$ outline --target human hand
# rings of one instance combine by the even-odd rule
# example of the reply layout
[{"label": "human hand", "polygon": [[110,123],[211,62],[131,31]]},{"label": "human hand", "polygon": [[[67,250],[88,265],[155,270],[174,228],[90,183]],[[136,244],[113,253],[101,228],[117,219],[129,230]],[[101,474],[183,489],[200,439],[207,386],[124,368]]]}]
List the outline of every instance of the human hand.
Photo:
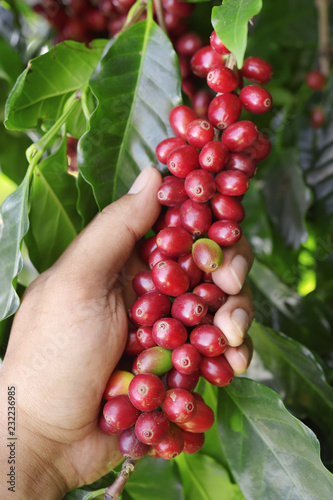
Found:
[{"label": "human hand", "polygon": [[[1,407],[8,407],[5,402],[7,386],[17,386],[18,446],[20,450],[17,466],[19,472],[17,490],[19,499],[34,498],[56,499],[62,497],[66,491],[94,481],[115,466],[123,459],[118,450],[118,436],[107,436],[98,429],[98,417],[104,388],[122,353],[127,339],[127,325],[125,299],[119,277],[131,276],[134,243],[145,234],[157,218],[160,208],[154,194],[161,181],[160,176],[156,169],[147,168],[138,178],[127,195],[104,209],[74,241],[52,267],[38,277],[27,290],[14,320],[6,356],[0,372],[1,388]],[[223,266],[214,273],[214,282],[230,295],[223,307],[216,313],[215,322],[227,336],[230,346],[225,354],[235,373],[242,373],[247,368],[252,354],[250,342],[242,342],[254,315],[250,294],[243,284],[252,263],[252,254],[248,242],[243,239],[235,245],[225,250]],[[3,493],[1,497],[6,498],[6,484],[2,483]]]}]

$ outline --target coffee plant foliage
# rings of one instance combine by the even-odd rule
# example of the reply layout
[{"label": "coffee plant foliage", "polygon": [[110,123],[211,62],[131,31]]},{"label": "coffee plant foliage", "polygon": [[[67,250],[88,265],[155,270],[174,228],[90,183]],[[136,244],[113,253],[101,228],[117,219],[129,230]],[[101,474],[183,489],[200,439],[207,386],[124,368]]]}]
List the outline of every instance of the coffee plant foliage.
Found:
[{"label": "coffee plant foliage", "polygon": [[[123,492],[122,500],[220,500],[223,496],[226,500],[313,499],[327,500],[333,496],[333,441],[333,333],[333,168],[333,78],[329,78],[324,93],[313,92],[305,84],[305,75],[317,65],[318,49],[317,9],[313,0],[226,0],[222,2],[198,1],[189,21],[191,29],[207,40],[214,26],[222,41],[233,51],[240,68],[245,57],[251,54],[266,59],[274,68],[274,79],[266,86],[272,95],[274,104],[270,112],[255,118],[258,128],[269,136],[273,144],[272,154],[259,167],[243,203],[247,214],[242,227],[257,257],[248,279],[254,298],[256,318],[249,332],[254,342],[254,359],[245,376],[237,377],[230,386],[219,389],[201,382],[198,389],[215,412],[216,420],[201,451],[192,456],[183,454],[171,461],[142,458]],[[160,141],[173,135],[168,118],[171,108],[189,99],[182,94],[178,58],[168,37],[153,19],[152,6],[149,2],[146,19],[133,24],[118,37],[110,40],[99,38],[88,44],[68,40],[54,46],[49,28],[25,1],[0,2],[0,104],[2,123],[0,127],[0,319],[0,339],[1,357],[5,352],[12,320],[24,290],[37,274],[51,266],[75,237],[97,212],[126,192],[140,171],[148,164],[153,164],[164,174],[166,168],[155,159],[155,148]],[[106,487],[113,481],[116,471],[111,472],[95,483],[68,493],[66,499],[102,499]],[[78,139],[78,172],[76,176],[68,174],[66,133]],[[312,129],[309,116],[311,107],[321,105],[327,119],[320,129]]]}]

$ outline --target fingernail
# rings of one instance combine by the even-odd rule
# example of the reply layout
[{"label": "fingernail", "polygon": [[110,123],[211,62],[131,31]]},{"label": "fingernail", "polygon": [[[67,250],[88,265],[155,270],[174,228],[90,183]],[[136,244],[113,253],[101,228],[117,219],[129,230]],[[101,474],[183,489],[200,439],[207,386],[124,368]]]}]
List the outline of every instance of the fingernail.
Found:
[{"label": "fingernail", "polygon": [[128,192],[128,194],[136,194],[140,192],[147,184],[148,183],[152,173],[153,169],[153,167],[149,166],[147,166],[139,175],[131,187]]},{"label": "fingernail", "polygon": [[233,312],[231,316],[231,319],[234,324],[240,333],[242,337],[243,338],[248,328],[249,324],[249,317],[246,311],[242,309],[238,308],[233,311]]},{"label": "fingernail", "polygon": [[229,265],[229,267],[233,276],[239,287],[241,289],[243,285],[248,272],[248,264],[246,260],[240,255],[236,255],[233,259]]}]

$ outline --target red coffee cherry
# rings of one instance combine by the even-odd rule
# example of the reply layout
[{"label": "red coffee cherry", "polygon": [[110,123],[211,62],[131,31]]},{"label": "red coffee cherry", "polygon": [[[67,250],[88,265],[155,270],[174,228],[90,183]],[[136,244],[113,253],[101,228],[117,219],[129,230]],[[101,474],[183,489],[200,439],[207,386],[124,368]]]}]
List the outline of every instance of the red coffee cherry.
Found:
[{"label": "red coffee cherry", "polygon": [[[248,178],[252,178],[255,174],[257,169],[257,165],[255,161],[251,158],[247,156],[243,153],[244,154],[238,153],[234,153],[230,154],[229,159],[226,165],[226,170],[232,170],[239,171],[245,174]],[[258,138],[259,136],[261,134],[258,134]]]},{"label": "red coffee cherry", "polygon": [[[186,33],[179,38],[176,43],[176,49],[177,53],[183,56],[190,57],[203,46],[203,42],[201,37],[197,34],[193,32],[189,32],[191,33]],[[190,3],[186,5],[191,5]]]},{"label": "red coffee cherry", "polygon": [[193,110],[189,107],[185,105],[180,105],[173,108],[170,113],[169,118],[170,125],[175,134],[185,140],[186,140],[186,130],[191,121],[195,120],[197,118]]},{"label": "red coffee cherry", "polygon": [[181,226],[180,211],[180,206],[176,206],[174,207],[170,207],[165,214],[165,217],[166,227],[177,227]]},{"label": "red coffee cherry", "polygon": [[143,295],[152,291],[157,291],[157,289],[154,283],[153,284],[152,276],[150,271],[139,271],[135,276],[132,281],[132,285],[133,289],[138,296],[139,296]]},{"label": "red coffee cherry", "polygon": [[215,357],[220,355],[225,352],[228,346],[228,342],[226,337],[221,330],[217,327],[213,325],[199,325],[192,330],[190,337],[190,341],[202,355],[210,357]]},{"label": "red coffee cherry", "polygon": [[191,101],[196,91],[196,87],[192,79],[190,78],[186,78],[188,79],[183,79],[181,83],[182,91],[189,96],[190,101]]},{"label": "red coffee cherry", "polygon": [[239,223],[244,219],[245,215],[245,211],[240,201],[238,201],[235,197],[223,195],[217,192],[210,201],[210,205],[213,213],[216,218],[222,220],[234,220]]},{"label": "red coffee cherry", "polygon": [[223,132],[222,137],[222,143],[232,152],[240,152],[251,146],[257,138],[258,134],[258,130],[255,124],[251,121],[247,120],[243,120],[232,124]]},{"label": "red coffee cherry", "polygon": [[199,268],[206,273],[208,272],[210,273],[215,271],[219,268],[222,263],[223,259],[223,254],[222,250],[219,245],[215,242],[208,238],[201,238],[195,242],[192,248],[192,256],[194,261]]},{"label": "red coffee cherry", "polygon": [[156,241],[158,247],[162,252],[171,257],[178,257],[182,255],[190,252],[192,248],[193,241],[192,237],[188,231],[182,227],[171,227],[163,229],[157,236]]},{"label": "red coffee cherry", "polygon": [[203,445],[205,440],[205,436],[204,433],[193,433],[183,430],[184,444],[183,452],[189,454],[193,454],[197,452],[201,449]]},{"label": "red coffee cherry", "polygon": [[105,419],[103,414],[102,413],[99,417],[98,422],[99,429],[105,434],[110,435],[114,435],[119,433],[119,430],[115,430],[114,427],[109,425]]},{"label": "red coffee cherry", "polygon": [[129,331],[126,345],[124,351],[125,354],[129,356],[136,356],[141,353],[144,349],[144,348],[139,342],[137,338],[136,331],[136,330],[132,331]]},{"label": "red coffee cherry", "polygon": [[244,194],[247,190],[249,186],[249,180],[246,175],[240,172],[236,171],[229,170],[227,171],[223,171],[218,174],[215,179],[218,191],[223,195],[230,196],[240,196]]},{"label": "red coffee cherry", "polygon": [[240,116],[242,107],[241,103],[239,99],[236,95],[227,93],[220,95],[216,96],[211,102],[208,109],[208,119],[211,124],[215,127],[221,130],[223,130],[238,120]]},{"label": "red coffee cherry", "polygon": [[108,18],[98,9],[100,8],[90,8],[86,13],[85,18],[86,24],[88,28],[89,29],[93,31],[100,32],[107,30],[108,22]]},{"label": "red coffee cherry", "polygon": [[186,25],[181,17],[171,12],[165,10],[164,13],[164,18],[166,26],[168,32],[172,33],[173,36],[177,36],[178,32],[182,33],[184,28],[186,31]]},{"label": "red coffee cherry", "polygon": [[179,257],[178,262],[181,267],[185,270],[189,277],[190,283],[190,288],[192,288],[200,282],[202,277],[202,272],[195,263],[194,261],[191,253]]},{"label": "red coffee cherry", "polygon": [[184,80],[190,77],[191,75],[191,65],[189,60],[188,57],[183,56],[179,56],[178,58],[179,60],[179,64],[181,75],[182,80]]},{"label": "red coffee cherry", "polygon": [[166,260],[176,260],[176,257],[173,257],[169,256],[163,252],[158,248],[156,248],[151,254],[149,257],[148,262],[150,269],[153,269],[156,264],[161,261]]},{"label": "red coffee cherry", "polygon": [[165,295],[161,293],[155,292],[151,292],[138,298],[129,311],[130,319],[133,319],[138,325],[151,326],[160,318],[168,315],[171,306],[169,298]]},{"label": "red coffee cherry", "polygon": [[242,152],[242,154],[257,162],[263,161],[270,154],[272,145],[268,136],[262,133],[259,133],[257,138],[251,146]]},{"label": "red coffee cherry", "polygon": [[130,427],[135,424],[136,421],[140,414],[140,412],[131,402],[128,395],[118,395],[105,403],[103,410],[103,414],[105,419],[111,428],[113,428],[113,433],[118,433],[122,430]]},{"label": "red coffee cherry", "polygon": [[230,246],[238,242],[242,235],[242,230],[240,226],[236,221],[230,220],[220,220],[211,225],[208,232],[208,237],[217,243],[221,246]]},{"label": "red coffee cherry", "polygon": [[133,365],[132,370],[134,374],[134,367],[137,372],[142,374],[151,373],[155,375],[160,376],[169,371],[172,367],[171,355],[171,351],[158,346],[144,350],[136,359],[138,360]]},{"label": "red coffee cherry", "polygon": [[192,293],[186,293],[176,298],[172,306],[171,315],[175,318],[182,322],[186,326],[193,326],[199,323],[207,313],[208,307],[202,298]]},{"label": "red coffee cherry", "polygon": [[207,90],[203,89],[196,92],[192,99],[192,104],[193,110],[198,117],[201,118],[207,118],[208,114],[208,109],[209,105],[213,98],[213,95]]},{"label": "red coffee cherry", "polygon": [[221,40],[217,35],[215,30],[214,30],[211,35],[210,38],[210,44],[213,49],[219,54],[222,55],[226,55],[230,53],[230,52],[226,47]]},{"label": "red coffee cherry", "polygon": [[163,8],[167,11],[175,14],[180,17],[187,17],[191,14],[194,9],[195,6],[191,4],[177,0],[163,0],[162,2]]},{"label": "red coffee cherry", "polygon": [[141,326],[137,331],[137,336],[138,340],[142,346],[146,349],[156,346],[156,343],[153,338],[152,333],[152,327],[150,326]]},{"label": "red coffee cherry", "polygon": [[174,388],[176,389],[171,389],[166,392],[161,406],[163,411],[169,420],[170,421],[176,423],[181,423],[186,422],[192,418],[195,414],[196,410],[196,402],[194,397],[191,393],[186,390],[178,388]]},{"label": "red coffee cherry", "polygon": [[171,173],[177,177],[184,178],[192,171],[199,167],[199,154],[195,147],[190,145],[186,145],[178,148],[172,151],[168,157],[167,162],[168,168]]},{"label": "red coffee cherry", "polygon": [[118,442],[119,450],[125,458],[131,458],[137,460],[144,457],[149,452],[149,446],[140,441],[137,436],[135,430],[134,426],[121,432],[119,439],[119,444]]},{"label": "red coffee cherry", "polygon": [[182,345],[186,342],[187,338],[187,331],[183,324],[179,321],[173,318],[163,318],[154,323],[152,334],[155,341],[158,345],[166,349],[174,349]]},{"label": "red coffee cherry", "polygon": [[163,383],[159,377],[151,373],[137,374],[129,384],[129,390],[128,394],[131,402],[139,411],[151,411],[156,409],[161,403],[164,397],[165,390]]},{"label": "red coffee cherry", "polygon": [[232,369],[225,357],[223,355],[211,358],[209,357],[203,356],[200,366],[200,370],[203,377],[209,382],[213,385],[220,387],[225,386],[231,383],[233,379],[234,374]]},{"label": "red coffee cherry", "polygon": [[191,68],[194,74],[199,77],[205,78],[211,70],[215,68],[220,66],[224,66],[224,61],[220,55],[209,46],[206,46],[201,48],[195,52],[191,59]]},{"label": "red coffee cherry", "polygon": [[[214,422],[214,413],[210,407],[206,404],[200,400],[196,399],[197,411],[193,418],[188,422],[176,424],[184,431],[195,433],[201,433],[205,432],[211,428]],[[209,359],[216,359],[214,358],[206,358]]]},{"label": "red coffee cherry", "polygon": [[186,292],[189,287],[189,279],[186,273],[178,263],[171,260],[164,260],[159,262],[153,267],[152,272],[152,278],[155,285],[158,290],[163,293],[170,296],[177,296],[182,294]]},{"label": "red coffee cherry", "polygon": [[152,227],[153,231],[156,233],[157,233],[166,227],[167,227],[165,220],[165,214],[161,212],[158,218]]},{"label": "red coffee cherry", "polygon": [[160,142],[156,148],[155,153],[157,158],[161,163],[166,164],[167,164],[167,158],[170,153],[176,148],[186,144],[185,140],[179,137],[171,137],[173,138],[168,138]]},{"label": "red coffee cherry", "polygon": [[191,344],[183,344],[183,345],[173,350],[172,353],[171,358],[174,368],[181,373],[188,375],[195,372],[199,369],[201,358],[199,351]]},{"label": "red coffee cherry", "polygon": [[170,428],[169,421],[167,417],[162,411],[155,410],[151,412],[142,413],[136,422],[135,427],[135,432],[138,439],[142,442],[148,445],[153,445],[157,444],[163,440],[168,433]]},{"label": "red coffee cherry", "polygon": [[270,110],[272,106],[272,97],[270,93],[264,88],[258,85],[249,85],[240,90],[239,98],[241,102],[244,109],[255,114],[261,114],[266,112]]},{"label": "red coffee cherry", "polygon": [[198,203],[189,199],[181,205],[180,212],[181,223],[183,227],[188,231],[195,236],[199,236],[207,232],[211,224],[212,220],[212,213],[210,208],[208,204],[202,203]]},{"label": "red coffee cherry", "polygon": [[118,395],[123,394],[128,394],[128,388],[130,383],[133,378],[133,374],[127,371],[123,370],[115,370],[111,375],[108,381],[103,394],[103,399],[109,400]]},{"label": "red coffee cherry", "polygon": [[227,92],[231,92],[238,87],[238,75],[234,71],[229,68],[222,66],[210,70],[207,76],[207,83],[209,87],[216,92],[220,92],[224,93]]},{"label": "red coffee cherry", "polygon": [[244,60],[243,66],[241,70],[243,76],[249,80],[254,83],[260,84],[264,84],[268,83],[271,79],[273,72],[272,66],[266,61],[260,58],[251,56]]},{"label": "red coffee cherry", "polygon": [[216,186],[215,181],[212,175],[207,171],[198,169],[190,173],[185,179],[185,183],[184,185],[186,193],[190,199],[196,202],[200,203],[204,203],[208,201],[212,198],[216,191]]},{"label": "red coffee cherry", "polygon": [[225,145],[218,141],[211,141],[205,145],[199,155],[199,163],[202,168],[206,171],[212,173],[217,173],[224,169],[225,166],[229,157],[229,151]]},{"label": "red coffee cherry", "polygon": [[316,70],[311,70],[306,76],[306,84],[312,89],[318,91],[322,91],[325,87],[327,78],[321,72]]},{"label": "red coffee cherry", "polygon": [[184,389],[188,391],[193,391],[197,384],[199,379],[200,374],[199,370],[196,371],[190,374],[183,374],[174,368],[172,368],[167,375],[167,385],[169,389],[179,388]]},{"label": "red coffee cherry", "polygon": [[152,236],[148,238],[141,240],[139,250],[139,256],[143,263],[148,264],[148,261],[149,257],[153,250],[157,249],[156,240],[156,236]]},{"label": "red coffee cherry", "polygon": [[319,128],[325,123],[326,119],[323,109],[318,107],[319,108],[314,108],[311,112],[311,117],[310,115],[311,122],[311,126],[316,129],[317,128]]},{"label": "red coffee cherry", "polygon": [[[184,446],[184,440],[182,430],[175,424],[171,423],[169,431],[167,435],[161,442],[154,446],[154,448],[158,454],[159,457],[169,460],[174,458],[180,454],[183,450]],[[185,423],[180,425],[186,425]]]},{"label": "red coffee cherry", "polygon": [[208,311],[215,313],[226,301],[227,297],[226,293],[222,290],[216,285],[212,283],[201,283],[193,289],[193,293],[198,295],[205,300],[208,306]]},{"label": "red coffee cherry", "polygon": [[214,128],[207,120],[197,119],[191,122],[188,127],[186,133],[186,137],[189,144],[196,148],[201,149],[209,142],[214,138]]}]

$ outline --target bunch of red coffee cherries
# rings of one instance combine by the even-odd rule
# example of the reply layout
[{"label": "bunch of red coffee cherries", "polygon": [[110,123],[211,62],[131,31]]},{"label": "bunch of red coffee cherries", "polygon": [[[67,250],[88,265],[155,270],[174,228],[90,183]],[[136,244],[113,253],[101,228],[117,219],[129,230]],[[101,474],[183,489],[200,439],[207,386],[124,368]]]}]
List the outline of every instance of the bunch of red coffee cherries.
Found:
[{"label": "bunch of red coffee cherries", "polygon": [[[131,283],[138,298],[129,310],[130,330],[124,355],[132,357],[132,371],[116,370],[111,376],[103,396],[105,402],[99,424],[106,434],[119,434],[119,448],[124,456],[137,459],[147,455],[171,460],[182,452],[195,454],[204,444],[204,434],[214,423],[214,413],[198,393],[194,392],[200,376],[215,386],[224,387],[233,380],[234,373],[225,355],[228,345],[227,337],[214,323],[214,314],[225,302],[228,296],[213,282],[212,274],[223,262],[223,248],[235,244],[242,236],[241,223],[245,215],[241,200],[249,186],[249,179],[255,175],[257,163],[267,157],[272,147],[268,137],[260,133],[252,120],[240,120],[242,108],[256,114],[267,112],[273,106],[270,94],[261,84],[267,83],[272,75],[272,67],[265,61],[255,57],[246,58],[241,71],[230,69],[221,56],[226,49],[213,31],[210,50],[201,47],[192,57],[192,65],[217,94],[208,105],[208,119],[199,118],[190,107],[183,105],[175,107],[170,114],[170,124],[176,136],[162,141],[156,148],[156,158],[168,167],[170,175],[165,177],[157,192],[157,197],[164,209],[153,228],[156,234],[142,241],[140,252],[141,260],[151,269],[138,272]],[[252,83],[242,88],[242,76]]]}]

